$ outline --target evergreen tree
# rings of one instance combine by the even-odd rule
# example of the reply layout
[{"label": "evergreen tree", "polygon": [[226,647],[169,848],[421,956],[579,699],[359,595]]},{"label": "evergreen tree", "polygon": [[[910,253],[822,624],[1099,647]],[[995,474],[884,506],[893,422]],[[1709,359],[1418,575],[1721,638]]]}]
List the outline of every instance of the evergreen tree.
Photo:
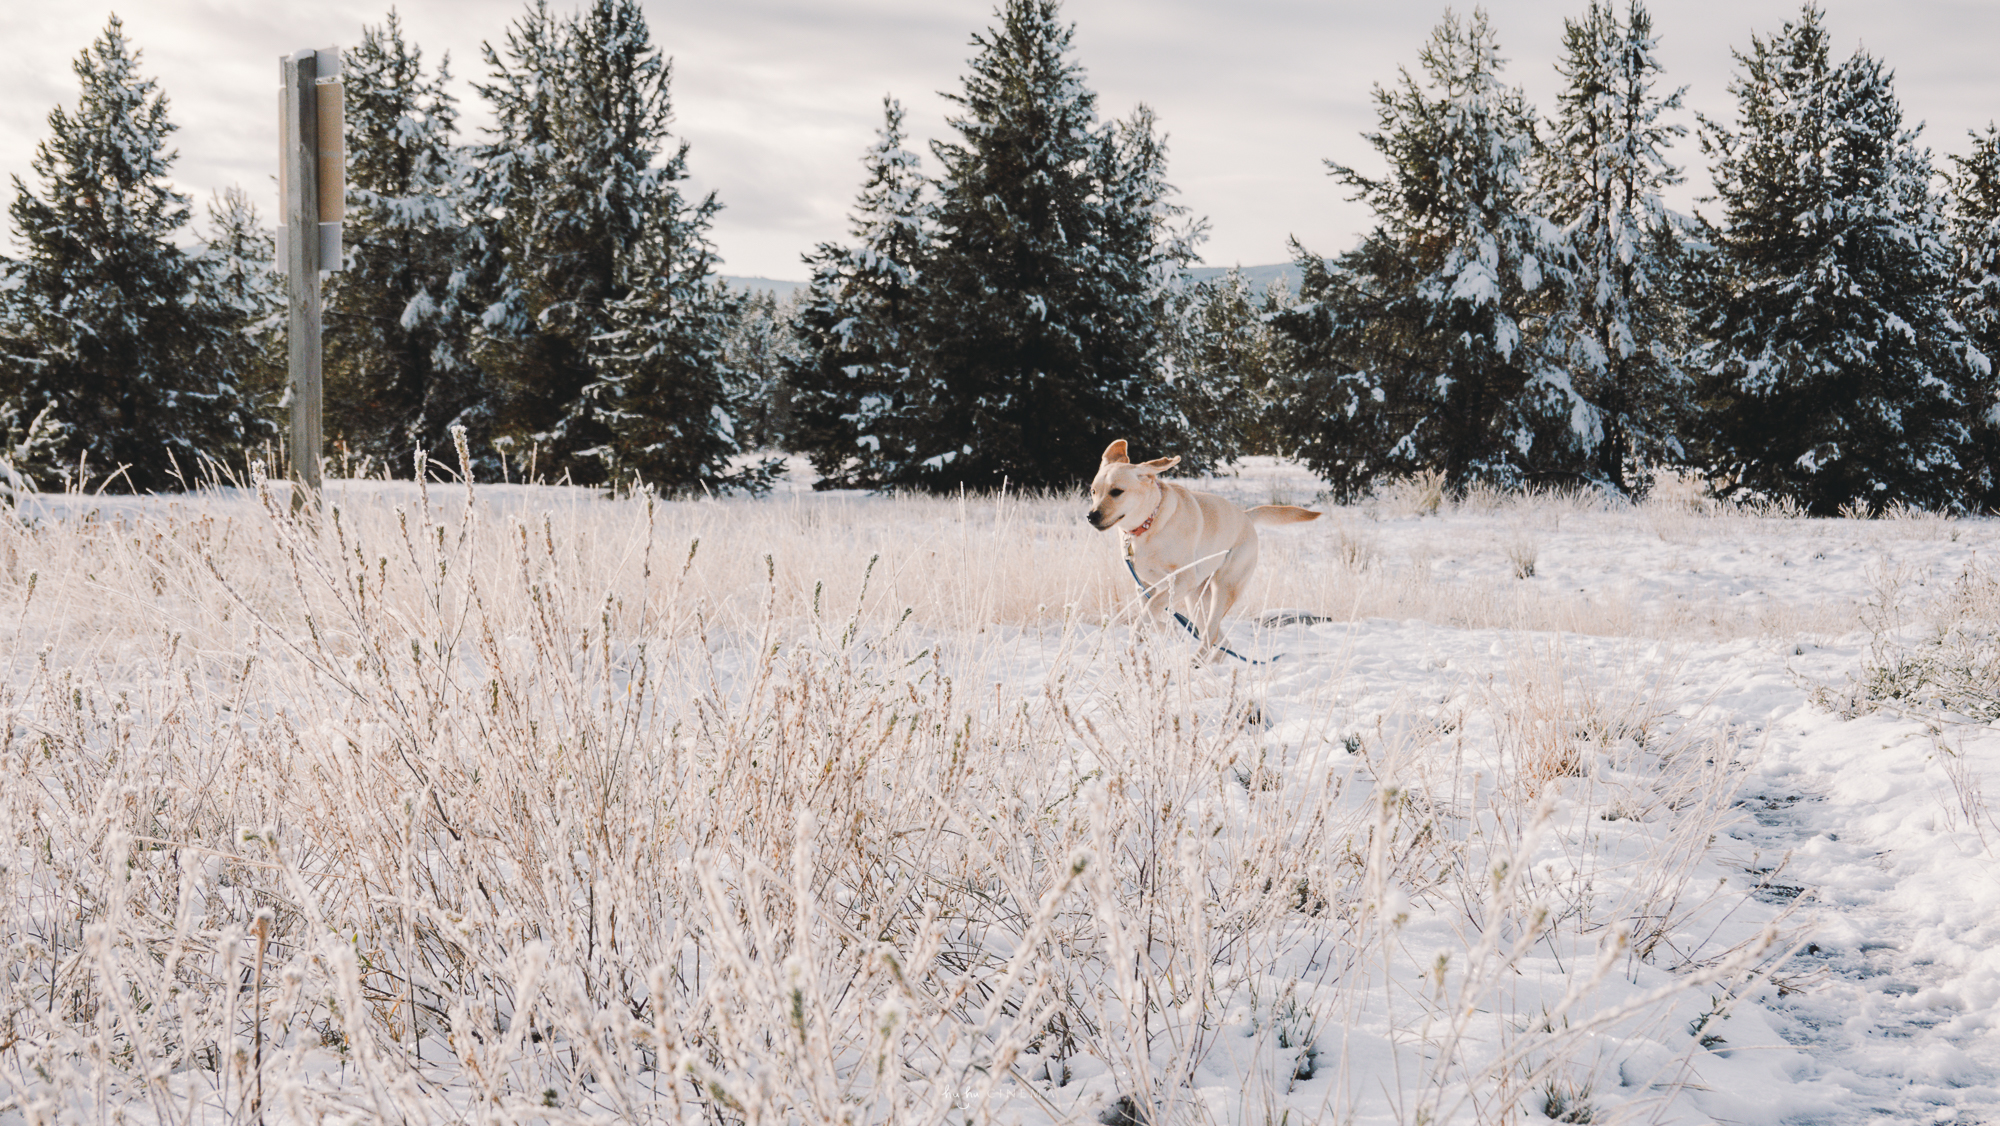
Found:
[{"label": "evergreen tree", "polygon": [[209,459],[229,463],[264,432],[246,400],[246,374],[218,365],[231,346],[220,338],[239,327],[228,311],[215,308],[200,265],[173,241],[189,218],[188,201],[166,178],[176,154],[166,147],[171,125],[166,97],[138,69],[139,58],[115,16],[74,65],[82,87],[74,113],[59,107],[49,115],[50,137],[39,144],[32,164],[42,186],[33,192],[17,177],[10,216],[26,257],[9,263],[0,295],[13,345],[0,363],[0,402],[59,437],[55,457],[67,470],[111,477],[111,486],[153,491],[190,483]]},{"label": "evergreen tree", "polygon": [[620,485],[642,484],[668,491],[736,488],[764,492],[782,468],[782,459],[768,458],[740,466],[731,459],[749,449],[749,434],[739,435],[732,409],[746,379],[727,365],[726,343],[733,327],[742,319],[744,300],[708,278],[715,260],[702,235],[714,207],[712,198],[652,230],[650,238],[634,249],[626,295],[609,306],[610,324],[592,362],[599,378],[584,390],[609,437],[604,449],[585,452],[600,459],[607,482]]},{"label": "evergreen tree", "polygon": [[1234,461],[1246,454],[1274,454],[1279,451],[1271,429],[1270,396],[1280,372],[1281,357],[1267,318],[1290,302],[1282,280],[1259,297],[1239,269],[1175,291],[1161,320],[1168,337],[1166,371],[1173,405],[1187,432],[1176,449],[1184,458],[1206,468]]},{"label": "evergreen tree", "polygon": [[1650,15],[1640,0],[1632,0],[1622,22],[1606,0],[1593,0],[1582,18],[1565,22],[1565,56],[1557,67],[1566,79],[1541,175],[1538,205],[1560,226],[1574,257],[1569,299],[1550,325],[1546,351],[1564,363],[1588,409],[1578,414],[1579,439],[1590,452],[1588,474],[1620,492],[1632,488],[1631,464],[1663,461],[1680,453],[1677,435],[1689,382],[1677,359],[1685,350],[1682,316],[1673,283],[1680,260],[1680,220],[1665,208],[1660,192],[1683,179],[1664,152],[1686,130],[1663,120],[1664,113],[1681,108],[1681,89],[1662,97],[1654,92],[1660,72]]},{"label": "evergreen tree", "polygon": [[1177,191],[1166,179],[1167,149],[1153,109],[1141,103],[1129,120],[1113,122],[1099,148],[1097,179],[1104,204],[1103,233],[1098,237],[1116,279],[1113,323],[1126,328],[1129,346],[1143,356],[1142,368],[1153,377],[1148,391],[1158,404],[1155,422],[1164,429],[1163,441],[1182,457],[1181,471],[1204,474],[1241,455],[1242,418],[1225,421],[1219,412],[1245,404],[1240,397],[1179,379],[1171,366],[1174,330],[1169,322],[1193,285],[1187,270],[1207,232],[1206,220],[1189,218],[1187,208],[1171,201]]},{"label": "evergreen tree", "polygon": [[197,296],[189,312],[203,322],[204,331],[197,334],[196,370],[221,374],[232,382],[249,412],[263,423],[251,438],[276,438],[287,379],[287,359],[285,354],[284,279],[277,265],[273,232],[262,225],[250,196],[238,186],[219,192],[207,207],[207,225],[196,260]]},{"label": "evergreen tree", "polygon": [[710,277],[715,259],[706,234],[719,205],[712,196],[692,202],[681,196],[688,146],[671,141],[670,63],[654,48],[637,0],[596,0],[575,18],[557,18],[538,0],[509,30],[504,49],[485,48],[493,81],[479,88],[495,109],[493,141],[477,147],[480,214],[491,217],[478,236],[494,297],[484,313],[476,359],[500,384],[499,437],[525,462],[532,451],[539,475],[591,483],[629,481],[634,473],[666,488],[723,482],[723,463],[736,448],[721,360],[721,338],[735,310]]},{"label": "evergreen tree", "polygon": [[462,206],[466,167],[453,141],[458,113],[446,57],[432,74],[425,74],[421,50],[406,43],[398,14],[392,8],[384,24],[365,28],[361,43],[345,58],[348,206],[344,234],[344,271],[330,276],[326,320],[326,428],[350,455],[403,474],[413,471],[413,450],[449,451],[452,426],[465,426],[479,447],[485,445],[489,391],[467,352],[472,320],[462,259],[468,247]]},{"label": "evergreen tree", "polygon": [[273,231],[263,226],[249,194],[238,186],[217,193],[207,207],[207,231],[201,237],[201,250],[197,258],[204,271],[205,281],[215,304],[227,309],[242,324],[257,332],[282,328],[276,322],[284,311],[284,280],[276,261]]},{"label": "evergreen tree", "polygon": [[[535,0],[507,29],[501,46],[481,43],[491,82],[473,84],[496,117],[485,142],[466,146],[469,169],[466,286],[480,312],[471,342],[472,359],[488,382],[492,445],[502,462],[515,462],[522,479],[561,477],[552,456],[545,474],[542,453],[554,420],[560,419],[564,390],[574,397],[589,378],[586,364],[565,341],[540,330],[527,283],[535,278],[535,265],[529,258],[537,232],[537,199],[547,189],[556,153],[554,117],[562,75],[563,27],[543,0]],[[560,386],[542,389],[539,382],[560,379]]]},{"label": "evergreen tree", "polygon": [[824,243],[804,258],[813,276],[794,322],[798,339],[797,356],[786,364],[784,383],[790,412],[790,447],[808,457],[820,476],[819,487],[872,487],[914,474],[925,432],[923,410],[930,398],[920,381],[918,278],[927,243],[929,210],[918,155],[904,147],[904,109],[896,99],[884,97],[884,125],[864,158],[865,180],[850,217],[853,246]]},{"label": "evergreen tree", "polygon": [[1540,324],[1558,304],[1566,252],[1554,227],[1530,209],[1528,167],[1535,141],[1534,117],[1519,89],[1501,83],[1499,49],[1482,10],[1465,22],[1447,13],[1420,55],[1422,81],[1405,70],[1397,87],[1374,90],[1380,131],[1364,135],[1390,166],[1382,180],[1328,161],[1333,174],[1373,210],[1377,224],[1358,246],[1331,265],[1293,242],[1303,277],[1300,304],[1274,319],[1291,357],[1283,395],[1284,440],[1343,496],[1355,495],[1378,476],[1438,468],[1455,487],[1473,479],[1509,484],[1576,474],[1584,465],[1575,420],[1590,410],[1565,374],[1537,349]]},{"label": "evergreen tree", "polygon": [[935,234],[923,268],[922,370],[910,385],[919,418],[913,464],[898,470],[894,480],[928,487],[1067,484],[1090,470],[1108,439],[1125,436],[1140,448],[1165,448],[1177,435],[1159,373],[1161,273],[1186,248],[1163,238],[1167,189],[1162,176],[1165,151],[1145,110],[1126,125],[1102,128],[1081,68],[1070,57],[1073,28],[1060,22],[1055,0],[1005,0],[994,28],[973,37],[978,50],[960,93],[948,96],[963,112],[949,122],[957,137],[933,146],[941,166]]},{"label": "evergreen tree", "polygon": [[732,322],[723,342],[723,364],[732,375],[730,415],[736,420],[737,439],[747,448],[785,448],[791,432],[791,410],[787,375],[792,364],[803,356],[793,328],[803,308],[803,290],[796,291],[781,303],[771,290],[752,290],[743,295],[737,318]]},{"label": "evergreen tree", "polygon": [[1964,325],[1983,364],[1974,394],[1968,396],[1968,424],[1974,447],[1966,467],[1968,504],[1980,511],[2000,511],[2000,130],[1990,123],[1984,132],[1972,132],[1973,149],[1967,156],[1952,156],[1952,229],[1958,265],[1954,307],[1960,322]]},{"label": "evergreen tree", "polygon": [[61,482],[65,476],[64,450],[68,445],[67,425],[53,413],[57,404],[36,393],[23,376],[41,365],[42,359],[34,325],[24,316],[26,303],[7,299],[7,291],[15,285],[17,264],[0,258],[0,507],[11,508],[24,496]]},{"label": "evergreen tree", "polygon": [[1273,325],[1279,314],[1292,306],[1293,299],[1288,281],[1281,276],[1268,282],[1258,301],[1254,326],[1248,326],[1258,347],[1247,354],[1241,376],[1250,395],[1244,427],[1245,441],[1244,454],[1266,456],[1284,456],[1286,452],[1278,412],[1281,401],[1280,395],[1289,362],[1284,342]]},{"label": "evergreen tree", "polygon": [[1771,38],[1755,37],[1730,88],[1739,103],[1735,128],[1703,118],[1702,143],[1711,156],[1722,223],[1711,234],[1718,274],[1700,315],[1708,340],[1697,357],[1708,466],[1729,488],[1794,498],[1824,516],[1855,499],[1871,507],[1897,501],[1935,508],[1960,501],[1958,465],[1968,436],[1964,420],[1973,374],[1970,347],[1948,304],[1952,264],[1927,152],[1904,127],[1888,71],[1864,52],[1833,66],[1820,10],[1808,4],[1799,19]]},{"label": "evergreen tree", "polygon": [[15,508],[24,496],[35,493],[61,478],[65,467],[60,460],[66,434],[60,422],[51,417],[54,403],[45,403],[40,410],[30,416],[19,397],[0,398],[0,508]]}]

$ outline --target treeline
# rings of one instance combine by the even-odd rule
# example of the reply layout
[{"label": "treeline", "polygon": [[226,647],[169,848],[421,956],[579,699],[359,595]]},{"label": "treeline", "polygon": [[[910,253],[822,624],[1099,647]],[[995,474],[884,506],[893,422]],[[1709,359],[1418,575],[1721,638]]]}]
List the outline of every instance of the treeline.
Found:
[{"label": "treeline", "polygon": [[[1348,497],[1385,476],[1435,468],[1452,484],[1582,484],[1638,493],[1663,466],[1704,474],[1719,490],[1795,498],[1815,512],[1897,503],[1985,510],[2000,502],[2000,136],[1991,125],[1940,169],[1903,119],[1886,66],[1863,52],[1838,61],[1817,7],[1738,52],[1732,117],[1697,122],[1715,185],[1698,218],[1667,209],[1682,92],[1665,86],[1647,9],[1594,2],[1566,27],[1558,104],[1546,119],[1507,82],[1487,17],[1444,17],[1410,69],[1375,91],[1381,176],[1333,164],[1329,171],[1375,214],[1369,234],[1337,258],[1294,243],[1301,288],[1255,292],[1240,275],[1190,280],[1205,224],[1174,202],[1162,129],[1148,107],[1102,119],[1054,0],[1006,0],[979,34],[944,138],[920,156],[893,97],[865,161],[847,238],[809,253],[810,285],[784,304],[721,284],[708,231],[721,202],[686,192],[688,147],[671,133],[670,69],[633,0],[598,0],[567,16],[536,0],[484,54],[478,91],[496,124],[477,140],[462,139],[445,59],[430,67],[392,14],[347,53],[349,191],[345,270],[328,279],[326,421],[335,472],[417,473],[462,432],[480,477],[682,489],[765,488],[784,449],[809,457],[825,486],[934,489],[1072,483],[1112,436],[1210,467],[1253,452],[1297,455]],[[0,264],[0,462],[13,489],[117,472],[116,487],[171,489],[212,460],[233,468],[268,454],[282,406],[281,317],[269,235],[240,191],[214,200],[201,238],[183,247],[191,205],[169,187],[168,109],[115,20],[76,64],[83,91],[74,112],[58,109],[10,213],[23,256]]]},{"label": "treeline", "polygon": [[1644,487],[1652,467],[1677,466],[1704,474],[1720,492],[1794,498],[1816,514],[1896,504],[1988,510],[1999,502],[1995,362],[2000,355],[2000,156],[1991,124],[1942,178],[1904,120],[1885,64],[1863,52],[1836,61],[1817,6],[1736,54],[1734,119],[1699,118],[1699,142],[1710,159],[1714,191],[1698,219],[1671,213],[1660,194],[1682,176],[1668,155],[1682,92],[1663,87],[1650,16],[1636,1],[1621,16],[1600,2],[1566,27],[1557,113],[1544,121],[1502,77],[1494,35],[1483,14],[1439,24],[1412,72],[1375,92],[1379,128],[1366,136],[1388,168],[1379,179],[1336,165],[1331,171],[1373,209],[1377,224],[1356,247],[1328,263],[1294,245],[1305,278],[1297,300],[1272,303],[1264,316],[1281,355],[1269,400],[1279,441],[1349,494],[1380,476],[1436,467],[1452,482],[1589,483],[1623,492]]}]

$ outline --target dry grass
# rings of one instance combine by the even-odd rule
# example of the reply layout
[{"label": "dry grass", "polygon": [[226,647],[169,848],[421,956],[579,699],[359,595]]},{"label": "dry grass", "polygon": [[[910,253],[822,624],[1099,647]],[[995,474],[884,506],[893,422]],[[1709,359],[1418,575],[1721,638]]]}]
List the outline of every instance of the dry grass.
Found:
[{"label": "dry grass", "polygon": [[[1710,733],[1667,729],[1656,672],[1601,681],[1554,649],[1433,718],[1351,748],[1326,718],[1280,743],[1245,725],[1246,684],[1128,643],[1112,550],[1069,497],[662,503],[529,491],[353,490],[316,523],[298,523],[270,492],[129,505],[0,526],[7,676],[0,684],[0,905],[11,950],[0,997],[0,1110],[48,1123],[79,1106],[141,1105],[156,1120],[316,1119],[787,1122],[1089,1121],[1117,1096],[1148,1122],[1338,1114],[1387,1090],[1404,1120],[1505,1120],[1547,1090],[1590,1091],[1599,1035],[1665,1025],[1689,990],[1737,988],[1770,962],[1778,934],[1681,950],[1661,942],[1709,907],[1693,878],[1711,836],[1727,825],[1741,757]],[[1370,610],[1422,601],[1427,612],[1544,630],[1601,610],[1554,598],[1447,592],[1356,547],[1343,568],[1286,567],[1281,545],[1260,600]],[[1545,954],[1576,970],[1558,996],[1522,996],[1520,966]],[[1234,1104],[1197,1093],[1193,1075],[1222,1056],[1241,1060]],[[1337,1079],[1311,1106],[1292,1103],[1315,1067]],[[1392,1078],[1352,1061],[1397,1060]]]},{"label": "dry grass", "polygon": [[1873,638],[1861,670],[1842,689],[1822,689],[1821,704],[1846,715],[1885,710],[1922,719],[1933,725],[1991,725],[2000,721],[2000,577],[1974,559],[1942,586],[1927,585],[1913,568],[1886,559],[1870,573],[1874,591],[1863,616]]},{"label": "dry grass", "polygon": [[1518,528],[1507,537],[1504,549],[1511,565],[1513,576],[1517,579],[1526,579],[1534,577],[1540,550],[1539,540],[1528,530]]}]

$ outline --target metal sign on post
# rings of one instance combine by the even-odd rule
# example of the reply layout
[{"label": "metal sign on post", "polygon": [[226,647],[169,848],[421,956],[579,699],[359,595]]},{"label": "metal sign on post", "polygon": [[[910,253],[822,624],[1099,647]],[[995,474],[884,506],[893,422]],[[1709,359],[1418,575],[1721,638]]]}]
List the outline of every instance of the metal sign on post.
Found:
[{"label": "metal sign on post", "polygon": [[322,318],[320,274],[341,268],[341,223],[344,213],[343,91],[339,48],[322,48],[280,58],[280,224],[277,250],[288,280],[288,358],[291,425],[289,456],[294,508],[316,503],[321,486],[322,424]]}]

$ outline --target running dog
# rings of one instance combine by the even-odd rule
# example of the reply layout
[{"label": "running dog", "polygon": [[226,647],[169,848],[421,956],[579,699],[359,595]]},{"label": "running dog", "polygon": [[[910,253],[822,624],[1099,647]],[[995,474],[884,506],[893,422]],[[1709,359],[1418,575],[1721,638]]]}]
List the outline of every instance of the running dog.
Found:
[{"label": "running dog", "polygon": [[1098,530],[1118,529],[1123,537],[1125,553],[1144,588],[1144,600],[1154,619],[1163,623],[1172,607],[1184,604],[1203,644],[1203,659],[1212,659],[1220,648],[1222,621],[1241,597],[1258,562],[1257,524],[1295,524],[1317,519],[1322,513],[1290,505],[1262,505],[1245,511],[1221,497],[1161,480],[1159,476],[1179,462],[1177,455],[1135,464],[1129,460],[1127,442],[1120,438],[1105,450],[1090,489],[1092,505],[1086,519]]}]

